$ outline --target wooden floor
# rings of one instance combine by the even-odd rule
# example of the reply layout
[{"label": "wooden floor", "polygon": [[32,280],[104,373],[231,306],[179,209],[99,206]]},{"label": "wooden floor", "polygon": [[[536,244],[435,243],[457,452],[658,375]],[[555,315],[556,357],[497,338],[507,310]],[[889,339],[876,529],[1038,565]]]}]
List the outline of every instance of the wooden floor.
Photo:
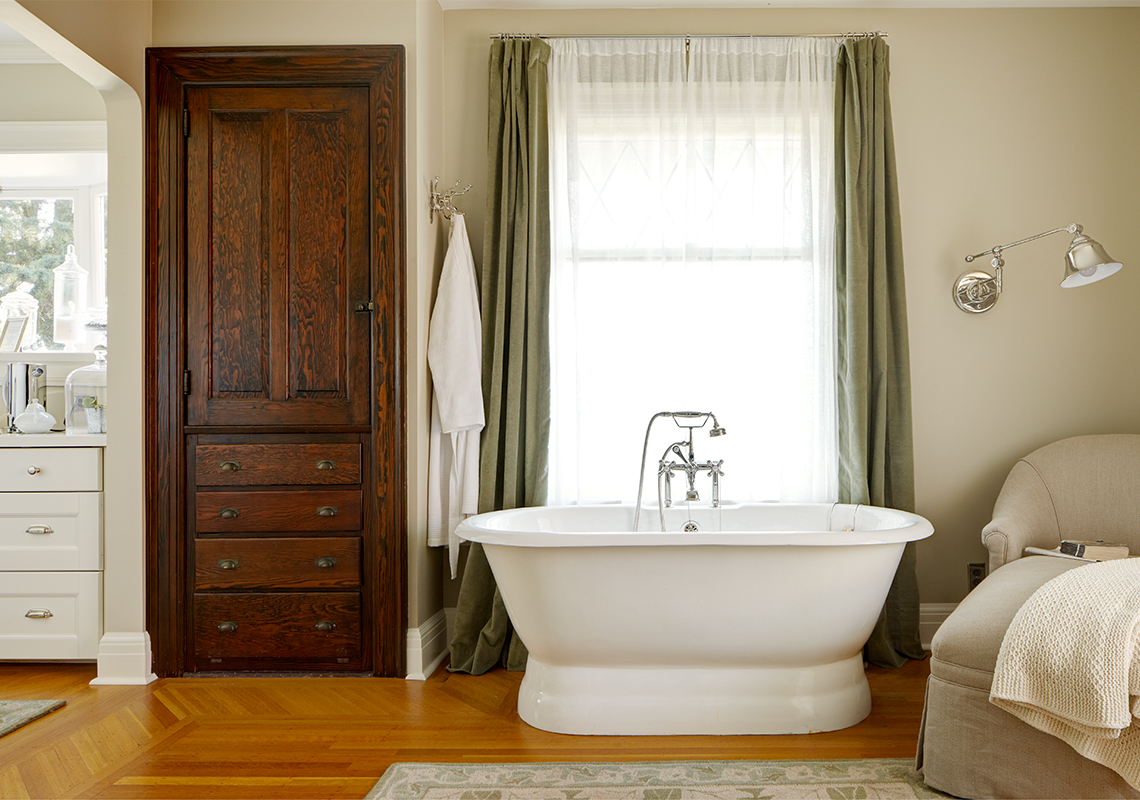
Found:
[{"label": "wooden floor", "polygon": [[868,668],[874,708],[866,721],[843,731],[799,736],[731,736],[591,737],[550,734],[521,722],[515,708],[521,674],[501,670],[475,677],[438,671],[427,682],[366,678],[190,678],[161,680],[144,687],[87,686],[96,673],[93,665],[0,665],[0,699],[66,699],[67,706],[0,739],[0,798],[363,798],[391,763],[413,761],[462,762],[845,758],[910,757],[914,755],[928,669],[927,662],[911,662],[899,670]]}]

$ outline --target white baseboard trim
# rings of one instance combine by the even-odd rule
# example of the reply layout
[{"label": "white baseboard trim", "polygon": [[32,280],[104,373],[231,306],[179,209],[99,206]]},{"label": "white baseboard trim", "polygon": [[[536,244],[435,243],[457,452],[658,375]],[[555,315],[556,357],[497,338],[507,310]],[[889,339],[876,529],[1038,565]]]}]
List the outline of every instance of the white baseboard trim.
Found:
[{"label": "white baseboard trim", "polygon": [[148,632],[112,632],[103,634],[100,640],[97,656],[97,677],[91,681],[89,685],[145,685],[158,679],[152,670],[151,645]]},{"label": "white baseboard trim", "polygon": [[439,666],[449,653],[448,642],[449,619],[446,609],[441,609],[418,628],[409,628],[407,632],[407,680],[426,680]]},{"label": "white baseboard trim", "polygon": [[927,603],[920,605],[919,623],[921,644],[925,650],[930,650],[932,638],[939,627],[959,604],[955,603]]}]

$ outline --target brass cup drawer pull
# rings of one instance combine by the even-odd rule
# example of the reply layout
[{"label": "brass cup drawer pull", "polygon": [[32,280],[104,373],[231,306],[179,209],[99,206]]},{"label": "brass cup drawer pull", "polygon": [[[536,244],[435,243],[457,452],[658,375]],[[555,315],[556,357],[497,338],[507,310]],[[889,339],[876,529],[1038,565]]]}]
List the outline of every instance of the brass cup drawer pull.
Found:
[{"label": "brass cup drawer pull", "polygon": [[330,632],[336,628],[335,622],[326,620],[316,622],[315,628],[319,631],[324,632]]},{"label": "brass cup drawer pull", "polygon": [[336,566],[337,560],[333,557],[321,557],[316,559],[316,566],[319,568],[332,568]]},{"label": "brass cup drawer pull", "polygon": [[26,612],[25,617],[31,619],[45,619],[53,617],[53,613],[48,609],[30,609]]},{"label": "brass cup drawer pull", "polygon": [[217,563],[218,567],[223,570],[236,570],[239,566],[239,561],[235,559],[220,559]]},{"label": "brass cup drawer pull", "polygon": [[26,528],[26,533],[31,534],[38,534],[40,535],[53,533],[54,531],[49,525],[33,525]]},{"label": "brass cup drawer pull", "polygon": [[235,508],[224,508],[219,511],[219,516],[225,519],[232,519],[237,518],[240,514],[240,510]]},{"label": "brass cup drawer pull", "polygon": [[219,463],[218,468],[221,471],[236,471],[241,469],[241,465],[240,462],[230,460],[226,460]]},{"label": "brass cup drawer pull", "polygon": [[217,625],[217,629],[221,632],[232,632],[238,630],[238,623],[233,621],[225,621]]},{"label": "brass cup drawer pull", "polygon": [[336,516],[338,512],[338,507],[334,506],[322,506],[317,509],[317,515],[324,517],[329,517]]},{"label": "brass cup drawer pull", "polygon": [[337,462],[334,460],[323,459],[316,462],[316,469],[321,470],[330,470],[335,469]]}]

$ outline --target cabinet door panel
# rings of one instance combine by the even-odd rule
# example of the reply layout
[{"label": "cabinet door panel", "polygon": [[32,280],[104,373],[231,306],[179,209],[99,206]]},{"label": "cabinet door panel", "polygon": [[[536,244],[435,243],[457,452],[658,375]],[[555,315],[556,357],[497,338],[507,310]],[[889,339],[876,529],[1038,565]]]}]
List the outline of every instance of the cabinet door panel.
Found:
[{"label": "cabinet door panel", "polygon": [[369,299],[369,262],[367,92],[359,87],[288,88],[194,87],[187,90],[189,129],[187,144],[187,368],[192,373],[186,418],[190,425],[332,425],[366,427],[369,421],[370,331],[368,315],[355,313],[355,303]]}]

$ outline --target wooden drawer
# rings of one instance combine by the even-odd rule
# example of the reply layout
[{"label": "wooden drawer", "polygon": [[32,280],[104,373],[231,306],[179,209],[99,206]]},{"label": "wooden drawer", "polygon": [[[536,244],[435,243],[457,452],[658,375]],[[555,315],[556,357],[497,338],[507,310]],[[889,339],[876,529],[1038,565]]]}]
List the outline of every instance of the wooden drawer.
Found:
[{"label": "wooden drawer", "polygon": [[196,589],[279,588],[303,589],[310,588],[355,588],[361,583],[359,538],[321,537],[322,538],[200,539],[195,541]]},{"label": "wooden drawer", "polygon": [[102,574],[98,572],[16,572],[0,575],[0,659],[43,660],[95,659],[102,634]]},{"label": "wooden drawer", "polygon": [[102,569],[102,522],[103,494],[95,492],[55,493],[0,493],[0,573],[26,571],[73,571]]},{"label": "wooden drawer", "polygon": [[249,659],[323,660],[332,662],[358,663],[361,655],[360,594],[355,592],[329,592],[325,593],[281,593],[195,594],[194,599],[194,628],[197,659],[200,665],[210,660]]},{"label": "wooden drawer", "polygon": [[361,460],[359,443],[197,445],[194,448],[196,485],[209,486],[284,485],[322,485],[357,484],[361,482]]},{"label": "wooden drawer", "polygon": [[102,448],[59,447],[55,448],[0,448],[0,487],[6,492],[102,492]]},{"label": "wooden drawer", "polygon": [[355,531],[361,528],[362,513],[361,508],[362,499],[361,490],[329,489],[286,491],[196,492],[195,497],[196,530],[202,533]]}]

